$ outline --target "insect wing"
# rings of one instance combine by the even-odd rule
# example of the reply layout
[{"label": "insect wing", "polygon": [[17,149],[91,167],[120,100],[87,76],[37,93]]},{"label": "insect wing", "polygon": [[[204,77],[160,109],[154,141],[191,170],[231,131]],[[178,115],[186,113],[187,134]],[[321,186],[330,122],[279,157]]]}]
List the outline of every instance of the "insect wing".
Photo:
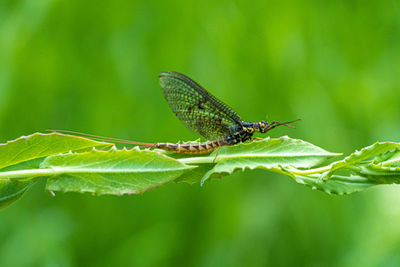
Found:
[{"label": "insect wing", "polygon": [[177,72],[168,71],[160,74],[160,82],[164,95],[172,110],[183,123],[191,130],[199,134],[209,140],[222,137],[233,133],[242,127],[242,123],[241,119],[237,113],[208,92],[198,84],[186,76]]}]

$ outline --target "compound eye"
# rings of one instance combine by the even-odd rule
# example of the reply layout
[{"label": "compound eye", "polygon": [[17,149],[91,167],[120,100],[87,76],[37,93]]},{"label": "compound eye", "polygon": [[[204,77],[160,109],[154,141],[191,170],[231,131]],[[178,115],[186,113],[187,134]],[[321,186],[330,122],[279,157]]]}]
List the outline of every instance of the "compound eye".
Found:
[{"label": "compound eye", "polygon": [[267,124],[267,122],[263,120],[263,121],[260,122],[263,124]]}]

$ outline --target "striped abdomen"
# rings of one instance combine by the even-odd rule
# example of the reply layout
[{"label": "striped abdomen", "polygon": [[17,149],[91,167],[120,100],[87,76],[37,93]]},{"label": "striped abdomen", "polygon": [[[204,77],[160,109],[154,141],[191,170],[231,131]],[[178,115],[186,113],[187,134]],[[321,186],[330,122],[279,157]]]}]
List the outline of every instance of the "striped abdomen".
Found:
[{"label": "striped abdomen", "polygon": [[164,143],[156,143],[155,142],[154,147],[161,149],[178,153],[193,154],[203,154],[210,153],[216,149],[217,148],[228,144],[225,138],[221,138],[211,141],[209,141],[200,143],[186,144]]}]

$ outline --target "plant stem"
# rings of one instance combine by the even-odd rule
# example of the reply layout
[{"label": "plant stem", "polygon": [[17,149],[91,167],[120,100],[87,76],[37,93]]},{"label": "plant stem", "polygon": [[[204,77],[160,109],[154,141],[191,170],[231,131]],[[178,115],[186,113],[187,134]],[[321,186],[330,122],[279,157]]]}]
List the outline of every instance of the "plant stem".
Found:
[{"label": "plant stem", "polygon": [[56,174],[55,170],[51,169],[30,169],[28,170],[22,170],[12,171],[0,172],[0,180],[3,179],[17,179],[30,178],[42,176],[50,176]]},{"label": "plant stem", "polygon": [[330,170],[331,166],[332,165],[328,165],[328,166],[306,170],[293,170],[289,168],[291,173],[297,174],[300,175],[307,175],[311,174],[322,173]]},{"label": "plant stem", "polygon": [[177,160],[179,161],[186,164],[191,164],[208,163],[214,163],[215,156],[209,157],[211,156],[206,156],[208,157],[196,157],[182,158]]}]

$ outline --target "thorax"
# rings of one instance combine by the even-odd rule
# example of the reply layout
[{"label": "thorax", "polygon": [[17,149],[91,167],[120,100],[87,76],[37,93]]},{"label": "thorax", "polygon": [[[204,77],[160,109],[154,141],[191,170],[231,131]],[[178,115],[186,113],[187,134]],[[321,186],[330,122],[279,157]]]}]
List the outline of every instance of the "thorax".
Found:
[{"label": "thorax", "polygon": [[255,131],[255,130],[252,126],[248,127],[245,126],[231,134],[226,137],[226,140],[228,144],[233,145],[242,142],[244,142],[251,139]]}]

